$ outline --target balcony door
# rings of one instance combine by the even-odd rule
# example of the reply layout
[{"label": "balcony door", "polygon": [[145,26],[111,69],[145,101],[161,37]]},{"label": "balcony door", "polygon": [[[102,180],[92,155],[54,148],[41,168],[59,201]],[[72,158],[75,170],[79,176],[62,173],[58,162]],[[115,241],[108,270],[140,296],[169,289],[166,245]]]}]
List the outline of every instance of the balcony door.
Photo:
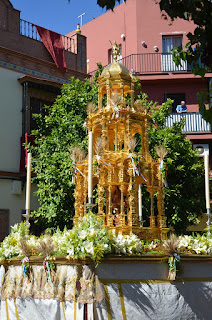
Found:
[{"label": "balcony door", "polygon": [[187,62],[183,61],[181,61],[181,66],[176,66],[176,64],[174,63],[171,51],[173,48],[182,47],[182,36],[166,36],[162,38],[162,46],[163,50],[162,57],[162,71],[167,72],[182,71],[186,71],[187,69]]},{"label": "balcony door", "polygon": [[171,111],[170,109],[171,113],[176,113],[177,104],[178,105],[182,104],[181,103],[181,101],[186,101],[186,98],[185,93],[165,93],[164,98],[164,99],[166,102],[168,98],[172,99],[174,101],[172,105],[172,109]]}]

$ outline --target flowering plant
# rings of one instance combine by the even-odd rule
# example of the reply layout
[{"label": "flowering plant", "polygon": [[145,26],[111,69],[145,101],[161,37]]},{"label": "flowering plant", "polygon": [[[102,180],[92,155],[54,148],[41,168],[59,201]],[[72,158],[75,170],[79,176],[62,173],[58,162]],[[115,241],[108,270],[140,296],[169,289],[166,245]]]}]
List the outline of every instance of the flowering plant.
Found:
[{"label": "flowering plant", "polygon": [[115,253],[122,254],[137,254],[141,253],[142,249],[142,245],[141,241],[136,235],[132,234],[132,236],[126,235],[119,235],[116,237],[115,238]]},{"label": "flowering plant", "polygon": [[16,224],[11,228],[11,233],[5,238],[1,244],[0,249],[0,259],[10,259],[16,256],[22,255],[21,242],[22,239],[25,239],[28,233],[29,228],[24,222],[20,222],[22,223]]},{"label": "flowering plant", "polygon": [[84,216],[72,230],[65,230],[62,232],[58,230],[52,237],[54,243],[57,247],[59,253],[67,255],[71,258],[76,258],[74,259],[83,258],[86,256],[90,256],[92,260],[99,261],[105,254],[113,252],[114,238],[111,231],[103,227],[103,223],[102,219],[97,217],[93,214],[88,214]]},{"label": "flowering plant", "polygon": [[[163,241],[155,240],[150,243],[145,243],[139,239],[136,235],[116,235],[103,226],[103,220],[98,216],[89,213],[79,220],[75,227],[71,230],[64,229],[63,231],[57,230],[52,236],[44,235],[39,238],[29,234],[29,227],[23,222],[12,227],[10,235],[7,236],[0,245],[0,260],[8,259],[9,260],[15,257],[25,258],[34,255],[42,254],[49,260],[49,256],[64,255],[69,259],[71,258],[76,259],[89,257],[98,263],[103,256],[111,253],[129,255],[152,251],[155,253],[167,252],[166,247],[169,241]],[[167,254],[171,256],[169,263],[170,268],[175,268],[178,261],[172,261],[175,253],[212,254],[212,238],[205,235],[189,236],[185,235],[175,239],[174,243],[175,247],[169,245],[169,251],[173,250]],[[27,270],[28,264],[24,263]],[[24,260],[24,262],[29,262]]]},{"label": "flowering plant", "polygon": [[196,237],[192,236],[184,235],[186,236],[180,236],[179,239],[179,245],[178,245],[180,252],[184,253],[187,252],[198,254],[208,254],[208,255],[212,254],[212,238],[211,238],[204,234],[205,235],[197,235]]}]

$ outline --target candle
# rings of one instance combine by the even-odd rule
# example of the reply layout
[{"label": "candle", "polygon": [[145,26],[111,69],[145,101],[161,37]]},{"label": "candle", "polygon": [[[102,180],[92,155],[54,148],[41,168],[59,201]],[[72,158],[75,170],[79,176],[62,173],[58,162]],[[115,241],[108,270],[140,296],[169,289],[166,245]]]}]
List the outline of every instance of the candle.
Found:
[{"label": "candle", "polygon": [[209,154],[206,153],[204,156],[205,175],[205,191],[206,205],[207,213],[209,212],[210,214],[210,198],[209,181]]},{"label": "candle", "polygon": [[26,205],[25,203],[26,214],[29,214],[30,212],[30,202],[31,186],[31,165],[32,155],[33,154],[29,153],[27,155],[27,173],[26,190]]},{"label": "candle", "polygon": [[138,207],[139,217],[139,221],[143,221],[142,212],[142,190],[141,186],[143,185],[139,184],[138,193]]},{"label": "candle", "polygon": [[93,203],[93,131],[89,131],[88,151],[88,202],[89,204]]}]

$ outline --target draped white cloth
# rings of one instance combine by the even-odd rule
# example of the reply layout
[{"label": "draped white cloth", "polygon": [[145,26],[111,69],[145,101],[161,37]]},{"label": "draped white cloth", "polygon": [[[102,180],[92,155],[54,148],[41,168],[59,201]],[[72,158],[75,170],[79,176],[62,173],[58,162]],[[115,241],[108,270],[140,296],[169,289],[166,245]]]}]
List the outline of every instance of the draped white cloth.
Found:
[{"label": "draped white cloth", "polygon": [[[97,320],[118,320],[122,319],[133,320],[212,320],[212,282],[188,282],[161,283],[134,283],[111,283],[107,285],[109,301],[107,303],[105,300],[96,303],[96,311],[98,316]],[[121,288],[121,294],[120,294],[120,286]]]},{"label": "draped white cloth", "polygon": [[[118,263],[110,264],[104,263],[99,265],[96,270],[96,274],[99,276],[104,299],[99,301],[95,298],[92,303],[87,304],[87,320],[187,320],[212,320],[212,273],[211,263],[188,263],[182,264],[183,270],[181,276],[174,281],[167,281],[168,272],[167,263]],[[74,297],[74,286],[70,282],[70,288],[67,287],[68,295],[59,287],[62,296],[59,300],[54,291],[58,284],[51,289],[49,284],[44,291],[46,295],[39,299],[32,297],[18,297],[15,289],[20,287],[16,280],[21,277],[21,273],[20,266],[11,266],[7,273],[9,286],[7,294],[3,293],[0,310],[0,320],[84,320],[85,308],[85,304],[80,304],[75,295],[75,300],[71,301],[69,297]],[[70,270],[66,270],[67,266],[64,266],[64,270],[58,269],[59,274],[68,286],[64,273],[71,282],[71,274],[76,279],[75,275],[76,271],[73,265]],[[22,289],[21,294],[28,291]],[[55,298],[50,297],[54,292]],[[38,270],[40,270],[40,266],[35,266]],[[29,292],[33,292],[31,287]],[[58,282],[56,277],[54,281]]]}]

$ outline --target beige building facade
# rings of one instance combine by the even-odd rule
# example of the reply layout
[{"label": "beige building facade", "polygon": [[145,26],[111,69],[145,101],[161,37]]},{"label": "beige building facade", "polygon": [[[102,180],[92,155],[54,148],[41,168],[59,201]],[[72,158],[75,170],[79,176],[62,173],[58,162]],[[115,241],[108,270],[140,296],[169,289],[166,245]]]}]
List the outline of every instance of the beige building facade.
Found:
[{"label": "beige building facade", "polygon": [[[45,114],[44,105],[53,103],[56,97],[60,92],[61,84],[68,83],[69,79],[73,76],[82,80],[87,77],[86,70],[86,37],[76,33],[72,37],[68,37],[56,34],[48,30],[43,30],[47,34],[51,33],[55,37],[60,38],[62,45],[65,63],[65,69],[59,66],[45,46],[45,39],[41,39],[34,24],[20,19],[20,11],[16,10],[9,0],[0,0],[0,102],[0,147],[1,151],[0,158],[0,241],[9,233],[10,227],[23,219],[22,213],[24,213],[25,207],[26,179],[26,151],[23,145],[30,137],[31,130],[36,128],[36,124],[32,116],[35,112]],[[34,193],[36,190],[36,185],[32,185],[31,200],[31,210],[38,208],[38,201]]]}]

